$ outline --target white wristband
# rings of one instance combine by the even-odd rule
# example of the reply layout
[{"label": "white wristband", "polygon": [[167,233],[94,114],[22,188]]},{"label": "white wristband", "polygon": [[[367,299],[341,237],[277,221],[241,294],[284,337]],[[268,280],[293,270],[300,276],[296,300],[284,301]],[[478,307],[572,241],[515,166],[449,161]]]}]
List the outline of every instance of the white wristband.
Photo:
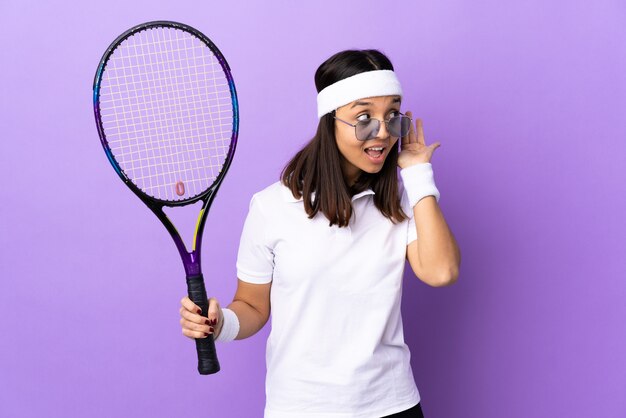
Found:
[{"label": "white wristband", "polygon": [[223,321],[221,330],[218,336],[215,341],[229,342],[235,339],[239,332],[240,326],[238,318],[236,314],[231,310],[227,308],[222,308],[223,317]]},{"label": "white wristband", "polygon": [[440,194],[434,183],[434,175],[431,163],[419,163],[400,170],[400,174],[403,181],[405,191],[407,194],[411,207],[413,207],[423,198],[429,196],[435,196],[437,203],[440,198]]}]

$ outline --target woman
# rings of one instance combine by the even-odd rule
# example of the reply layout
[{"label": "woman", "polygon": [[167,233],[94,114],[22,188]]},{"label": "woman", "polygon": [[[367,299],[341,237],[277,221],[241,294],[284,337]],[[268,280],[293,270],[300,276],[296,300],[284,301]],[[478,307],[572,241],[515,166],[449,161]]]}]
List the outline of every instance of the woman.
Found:
[{"label": "woman", "polygon": [[[461,254],[438,206],[439,192],[435,186],[430,161],[439,142],[426,147],[420,119],[413,128],[410,112],[400,113],[402,90],[389,59],[376,50],[338,52],[321,65],[315,74],[319,122],[316,135],[286,166],[279,181],[253,196],[241,238],[237,262],[238,286],[233,302],[225,309],[213,297],[209,301],[208,319],[199,315],[199,308],[185,296],[180,312],[184,336],[202,339],[213,333],[217,342],[251,337],[265,325],[272,309],[272,328],[267,343],[266,418],[422,417],[420,397],[412,375],[409,350],[404,341],[400,308],[403,271],[406,258],[417,277],[433,287],[451,284],[457,280]],[[402,137],[402,151],[398,153],[397,141]],[[400,186],[397,176],[398,165],[403,182]]]}]

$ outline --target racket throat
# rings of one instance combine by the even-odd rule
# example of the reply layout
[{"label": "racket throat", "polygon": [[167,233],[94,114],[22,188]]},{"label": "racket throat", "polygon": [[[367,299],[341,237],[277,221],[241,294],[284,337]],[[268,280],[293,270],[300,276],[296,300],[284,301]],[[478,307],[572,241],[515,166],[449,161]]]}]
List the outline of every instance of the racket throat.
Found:
[{"label": "racket throat", "polygon": [[201,274],[200,259],[200,255],[194,251],[190,253],[188,251],[184,256],[181,252],[181,256],[185,270],[186,276],[195,276]]},{"label": "racket throat", "polygon": [[[174,242],[181,257],[187,276],[193,276],[201,273],[200,262],[202,235],[202,231],[204,226],[206,206],[200,206],[203,202],[200,201],[195,204],[182,207],[173,208],[159,207],[151,207],[160,219],[170,234]],[[190,215],[200,208],[192,240],[186,244],[180,233],[174,225],[172,220],[187,229],[192,225],[185,225],[191,216]],[[189,243],[191,247],[191,251],[188,250]]]}]

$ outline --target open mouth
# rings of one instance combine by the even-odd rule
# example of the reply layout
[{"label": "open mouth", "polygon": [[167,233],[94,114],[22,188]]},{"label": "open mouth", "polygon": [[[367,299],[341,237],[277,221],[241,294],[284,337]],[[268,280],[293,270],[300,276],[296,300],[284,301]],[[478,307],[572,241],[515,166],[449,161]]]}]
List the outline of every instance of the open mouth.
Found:
[{"label": "open mouth", "polygon": [[365,148],[365,153],[367,153],[370,157],[375,158],[377,158],[383,155],[385,148],[383,147],[372,147],[368,148]]}]

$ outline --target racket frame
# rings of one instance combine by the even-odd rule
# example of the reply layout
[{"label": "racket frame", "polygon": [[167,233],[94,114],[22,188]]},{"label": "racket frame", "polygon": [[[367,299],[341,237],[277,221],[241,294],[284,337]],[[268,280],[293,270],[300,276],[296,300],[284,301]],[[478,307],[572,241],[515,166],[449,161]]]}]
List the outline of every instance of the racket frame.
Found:
[{"label": "racket frame", "polygon": [[[186,274],[192,276],[201,274],[201,251],[204,228],[210,206],[232,162],[238,138],[239,116],[237,95],[230,68],[222,53],[212,41],[199,31],[188,25],[176,22],[159,20],[148,22],[138,25],[126,31],[115,39],[107,49],[101,59],[94,79],[93,90],[94,112],[98,131],[102,145],[109,161],[122,181],[145,203],[164,225],[174,241],[183,262]],[[189,32],[198,38],[208,46],[218,60],[228,81],[232,100],[233,114],[233,125],[230,146],[223,165],[212,185],[203,192],[195,196],[177,201],[168,201],[149,196],[130,180],[118,163],[109,146],[101,119],[99,99],[100,95],[100,86],[106,65],[110,57],[118,46],[128,38],[139,32],[158,27],[168,27]],[[179,232],[163,210],[163,206],[174,207],[180,207],[198,202],[203,201],[202,209],[199,214],[193,238],[191,252],[187,249]]]}]

